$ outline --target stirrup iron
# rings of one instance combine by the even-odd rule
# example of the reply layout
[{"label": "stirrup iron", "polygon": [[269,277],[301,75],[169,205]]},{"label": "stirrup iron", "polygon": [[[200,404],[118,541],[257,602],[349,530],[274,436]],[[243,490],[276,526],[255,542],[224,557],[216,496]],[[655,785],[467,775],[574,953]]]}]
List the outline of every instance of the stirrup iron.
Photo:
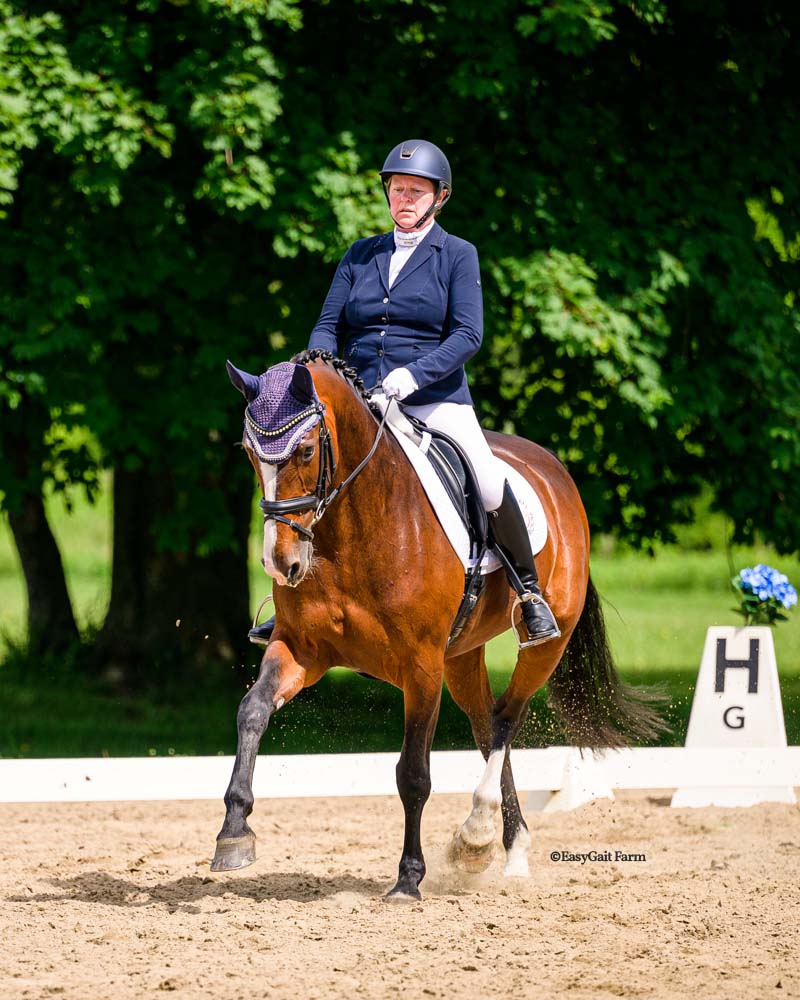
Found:
[{"label": "stirrup iron", "polygon": [[[561,632],[552,611],[544,598],[534,593],[528,593],[522,597],[516,596],[513,603],[510,616],[511,624],[519,649],[524,649],[548,642],[561,636]],[[521,636],[515,620],[515,613],[518,607],[530,601],[543,604],[550,612],[556,625],[555,631],[531,639],[524,618],[520,613],[520,618],[526,637]]]},{"label": "stirrup iron", "polygon": [[254,629],[258,626],[258,621],[262,610],[264,606],[268,603],[273,601],[273,596],[270,594],[262,600],[255,614],[251,628]]}]

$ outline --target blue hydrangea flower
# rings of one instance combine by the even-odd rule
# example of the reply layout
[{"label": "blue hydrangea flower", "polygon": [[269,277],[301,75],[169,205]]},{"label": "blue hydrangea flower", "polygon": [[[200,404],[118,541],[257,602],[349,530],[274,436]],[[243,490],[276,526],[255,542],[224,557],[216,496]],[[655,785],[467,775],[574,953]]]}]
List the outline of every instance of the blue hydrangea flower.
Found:
[{"label": "blue hydrangea flower", "polygon": [[778,621],[787,619],[782,610],[788,610],[797,604],[797,591],[789,582],[787,576],[775,569],[764,564],[759,564],[754,567],[746,567],[731,581],[741,600],[741,606],[736,610],[744,616],[747,624],[768,624],[773,625]]}]

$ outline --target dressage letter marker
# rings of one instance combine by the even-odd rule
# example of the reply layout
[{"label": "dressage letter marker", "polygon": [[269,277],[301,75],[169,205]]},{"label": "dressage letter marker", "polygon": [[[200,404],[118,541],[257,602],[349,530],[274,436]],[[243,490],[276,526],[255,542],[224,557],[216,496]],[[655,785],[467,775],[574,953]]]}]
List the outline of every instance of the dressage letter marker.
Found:
[{"label": "dressage letter marker", "polygon": [[[686,748],[715,747],[737,749],[752,747],[772,748],[786,747],[786,736],[772,631],[769,627],[713,627],[708,629],[691,711],[686,741]],[[743,784],[737,787],[681,787],[674,793],[672,806],[746,806],[765,801],[792,803],[796,802],[793,788],[781,785],[754,787]]]}]

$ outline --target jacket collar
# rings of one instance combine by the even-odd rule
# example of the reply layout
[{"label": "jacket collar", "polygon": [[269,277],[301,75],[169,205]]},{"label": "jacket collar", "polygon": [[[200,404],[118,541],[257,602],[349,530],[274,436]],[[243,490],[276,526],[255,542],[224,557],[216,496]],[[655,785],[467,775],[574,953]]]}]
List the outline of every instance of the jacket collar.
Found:
[{"label": "jacket collar", "polygon": [[[441,250],[446,240],[447,234],[438,223],[434,222],[431,232],[417,249],[395,279],[394,288],[429,259],[434,250]],[[391,256],[395,248],[393,230],[382,235],[376,239],[374,247],[375,257],[382,283],[387,293],[389,292],[389,264]]]}]

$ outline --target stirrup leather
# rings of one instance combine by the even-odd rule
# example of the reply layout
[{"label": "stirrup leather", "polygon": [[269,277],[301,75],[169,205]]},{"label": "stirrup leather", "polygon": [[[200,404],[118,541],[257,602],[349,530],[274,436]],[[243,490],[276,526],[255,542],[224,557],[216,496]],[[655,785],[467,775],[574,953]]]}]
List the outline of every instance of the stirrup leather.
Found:
[{"label": "stirrup leather", "polygon": [[[512,604],[511,615],[511,626],[515,634],[519,649],[524,649],[541,644],[561,636],[561,632],[551,609],[542,596],[529,592],[521,597],[517,596]],[[550,613],[555,624],[555,631],[533,638],[528,633],[524,617],[520,613],[520,617],[525,633],[525,639],[521,636],[515,620],[515,613],[518,607],[530,601],[544,605]]]}]

